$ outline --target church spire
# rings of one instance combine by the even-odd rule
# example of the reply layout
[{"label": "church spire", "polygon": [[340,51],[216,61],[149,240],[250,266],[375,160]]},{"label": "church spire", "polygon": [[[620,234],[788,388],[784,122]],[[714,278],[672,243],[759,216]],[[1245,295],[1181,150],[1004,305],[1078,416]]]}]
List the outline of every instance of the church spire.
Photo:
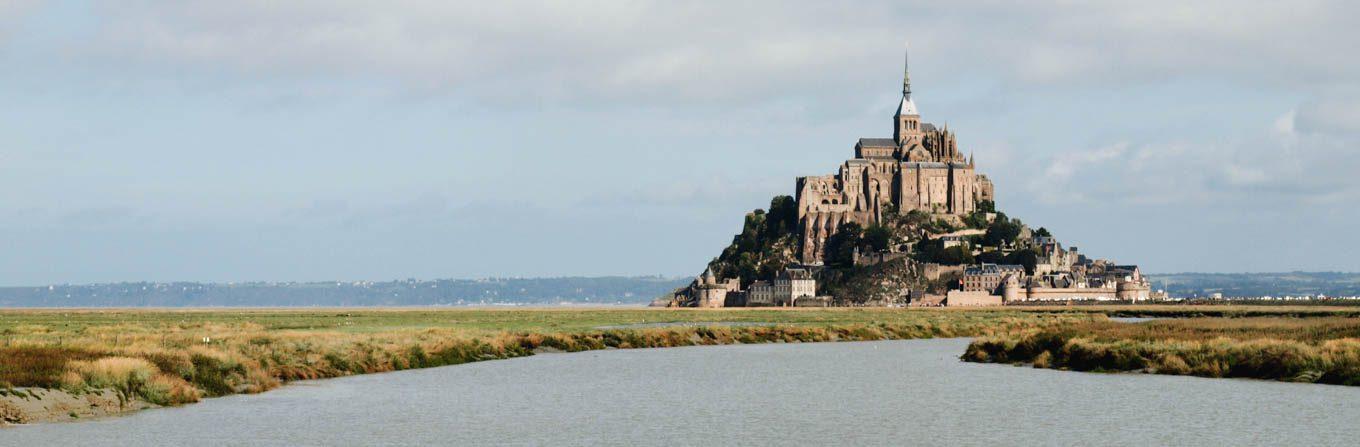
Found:
[{"label": "church spire", "polygon": [[909,73],[909,43],[905,43],[904,56],[904,72],[903,95],[905,99],[910,99],[911,95],[911,89]]},{"label": "church spire", "polygon": [[[900,117],[911,115],[920,115],[911,97],[911,87],[910,83],[908,58],[904,51],[904,71],[903,84],[902,99],[896,115],[900,122]],[[900,136],[897,140],[901,141]]]}]

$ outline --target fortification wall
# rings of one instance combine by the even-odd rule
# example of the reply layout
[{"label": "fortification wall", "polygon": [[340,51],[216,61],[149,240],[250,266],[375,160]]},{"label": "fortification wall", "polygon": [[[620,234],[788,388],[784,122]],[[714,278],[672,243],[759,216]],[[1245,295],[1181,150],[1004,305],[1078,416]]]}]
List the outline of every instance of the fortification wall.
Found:
[{"label": "fortification wall", "polygon": [[1025,300],[1034,301],[1055,301],[1078,300],[1112,300],[1116,299],[1116,290],[1109,288],[1028,288],[1025,293]]},{"label": "fortification wall", "polygon": [[951,290],[947,294],[945,301],[946,307],[988,306],[1001,306],[1003,303],[1001,296],[979,291],[968,292],[955,290]]}]

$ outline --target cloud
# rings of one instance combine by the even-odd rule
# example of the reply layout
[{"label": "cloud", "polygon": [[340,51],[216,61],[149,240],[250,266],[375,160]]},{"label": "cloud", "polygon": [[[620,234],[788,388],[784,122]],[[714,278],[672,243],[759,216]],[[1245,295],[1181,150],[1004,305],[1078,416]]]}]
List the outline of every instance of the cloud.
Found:
[{"label": "cloud", "polygon": [[1291,212],[1302,205],[1344,202],[1360,204],[1360,187],[1354,180],[1354,173],[1360,169],[1360,103],[1334,99],[1309,101],[1280,116],[1258,133],[1225,140],[1154,140],[1136,145],[1126,141],[1107,146],[1060,151],[1047,156],[1025,159],[1023,172],[1043,172],[1026,183],[1026,192],[1049,204],[1092,201],[1133,204],[1188,204],[1222,202],[1251,204],[1269,212]]},{"label": "cloud", "polygon": [[156,70],[174,70],[184,66],[245,77],[352,78],[390,81],[397,89],[447,93],[503,104],[533,106],[545,101],[575,104],[743,104],[792,95],[810,98],[843,98],[847,92],[815,88],[827,85],[854,85],[858,93],[883,90],[868,83],[882,81],[881,59],[896,56],[901,41],[911,39],[922,60],[950,61],[924,70],[961,76],[981,72],[1019,83],[1149,82],[1175,76],[1214,76],[1230,72],[1245,82],[1350,82],[1360,76],[1360,61],[1334,57],[1360,46],[1346,18],[1360,15],[1360,6],[1352,2],[1308,1],[1244,6],[1234,1],[1194,2],[1154,1],[1125,4],[1076,4],[1060,1],[1014,4],[978,0],[939,5],[874,2],[847,9],[816,2],[589,2],[521,1],[480,3],[404,0],[390,2],[245,0],[241,1],[127,2],[99,5],[100,33],[90,50],[120,64],[134,62]]},{"label": "cloud", "polygon": [[[4,228],[50,237],[32,248],[65,253],[63,265],[101,258],[84,247],[104,240],[136,247],[178,236],[165,252],[235,250],[246,260],[295,249],[309,258],[290,258],[304,276],[341,277],[378,259],[392,272],[447,267],[447,253],[477,253],[451,274],[554,272],[570,264],[625,271],[639,263],[636,249],[667,233],[666,271],[685,271],[712,255],[740,226],[740,213],[767,203],[771,194],[792,193],[793,176],[832,173],[858,136],[884,136],[897,91],[902,40],[912,40],[913,76],[927,120],[951,123],[1016,217],[1091,231],[1082,246],[1145,241],[1111,236],[1145,231],[1147,216],[1173,214],[1204,225],[1164,224],[1164,232],[1183,231],[1181,242],[1214,239],[1230,249],[1260,234],[1289,234],[1300,226],[1289,215],[1353,222],[1360,197],[1353,173],[1360,169],[1360,59],[1347,57],[1360,43],[1351,18],[1360,15],[1360,3],[1310,0],[1244,5],[1237,1],[1102,3],[1065,1],[856,2],[855,7],[812,1],[692,2],[505,1],[501,2],[294,0],[80,2],[56,6],[0,0],[0,55],[6,63],[0,90],[11,112],[0,123]],[[242,261],[228,277],[276,276],[266,267]],[[140,262],[174,269],[179,257],[151,254]],[[338,245],[353,250],[360,262],[327,259]],[[1148,256],[1181,257],[1180,246],[1162,246]],[[1237,218],[1273,213],[1247,229]],[[1343,255],[1326,253],[1315,264],[1347,262]],[[53,268],[44,281],[72,280]],[[520,266],[530,252],[539,269]],[[1284,269],[1293,261],[1262,257]]]},{"label": "cloud", "polygon": [[41,4],[43,0],[4,0],[0,2],[0,45],[4,44],[15,30],[12,29],[24,19],[34,13]]},{"label": "cloud", "polygon": [[1297,111],[1288,117],[1293,121],[1288,130],[1302,134],[1319,135],[1327,135],[1341,137],[1360,137],[1360,93],[1354,92],[1344,92],[1333,94],[1306,102],[1299,107]]}]

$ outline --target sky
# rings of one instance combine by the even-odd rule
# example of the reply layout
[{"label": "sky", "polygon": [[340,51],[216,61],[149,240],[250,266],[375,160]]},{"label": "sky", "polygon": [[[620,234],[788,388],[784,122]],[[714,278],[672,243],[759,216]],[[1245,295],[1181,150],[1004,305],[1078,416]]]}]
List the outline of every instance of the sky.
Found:
[{"label": "sky", "polygon": [[1359,271],[1360,161],[1360,39],[1360,3],[1340,1],[997,2],[637,1],[131,1],[109,2],[0,0],[0,286],[123,281],[286,281],[529,276],[696,274],[740,230],[743,214],[793,190],[796,176],[833,174],[859,137],[888,137],[900,92],[903,42],[910,42],[914,99],[926,121],[948,125],[997,187],[998,207],[1034,227],[1042,226],[1088,255],[1141,265],[1148,272]]}]

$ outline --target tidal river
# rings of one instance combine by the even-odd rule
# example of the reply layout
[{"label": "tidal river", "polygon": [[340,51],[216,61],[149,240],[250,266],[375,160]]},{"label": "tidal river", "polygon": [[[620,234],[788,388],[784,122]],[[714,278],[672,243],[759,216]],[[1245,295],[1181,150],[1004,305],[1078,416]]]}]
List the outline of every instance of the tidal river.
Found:
[{"label": "tidal river", "polygon": [[1079,373],[959,362],[967,340],[938,340],[704,347],[555,354],[447,367],[299,383],[260,395],[219,398],[186,407],[151,410],[124,417],[82,422],[34,425],[0,430],[0,445],[31,446],[125,445],[701,445],[1353,445],[1360,436],[1360,388],[1144,375]]}]

